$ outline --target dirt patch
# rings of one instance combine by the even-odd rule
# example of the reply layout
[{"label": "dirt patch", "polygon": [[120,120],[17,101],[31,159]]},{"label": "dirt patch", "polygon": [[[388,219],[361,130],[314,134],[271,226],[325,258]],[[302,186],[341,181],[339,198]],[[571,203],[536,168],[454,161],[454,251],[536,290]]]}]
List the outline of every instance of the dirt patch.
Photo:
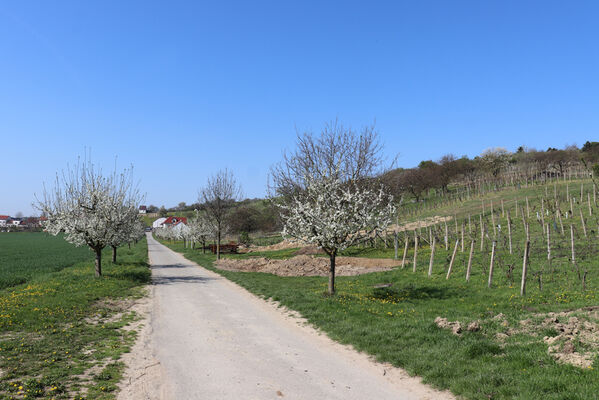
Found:
[{"label": "dirt patch", "polygon": [[[599,309],[595,307],[588,307],[577,310],[560,312],[539,313],[534,314],[529,318],[520,321],[516,324],[511,324],[503,313],[498,314],[482,321],[471,322],[466,330],[473,331],[481,330],[481,326],[488,325],[494,326],[494,339],[502,345],[509,339],[515,335],[524,334],[534,341],[542,340],[548,347],[548,352],[557,362],[571,365],[581,368],[591,368],[599,352]],[[454,334],[459,335],[462,331],[464,324],[458,321],[449,321],[445,318],[437,317],[434,321],[439,328],[451,330]],[[500,332],[495,332],[498,327]]]},{"label": "dirt patch", "polygon": [[399,232],[408,231],[412,231],[420,228],[424,228],[444,222],[452,220],[454,218],[451,216],[436,216],[432,217],[429,217],[419,221],[402,224],[397,225],[397,224],[390,225],[387,229],[387,233]]},{"label": "dirt patch", "polygon": [[124,328],[126,330],[134,330],[138,332],[138,337],[130,352],[125,354],[121,357],[121,361],[125,363],[126,367],[123,379],[119,384],[120,391],[116,400],[144,400],[152,398],[164,398],[163,387],[163,371],[160,362],[155,359],[151,347],[151,334],[152,330],[150,320],[153,297],[153,287],[148,287],[148,295],[136,301],[132,308],[140,318]]},{"label": "dirt patch", "polygon": [[[286,260],[273,260],[265,258],[257,258],[242,260],[223,259],[214,264],[216,267],[224,270],[250,272],[261,272],[270,273],[281,276],[327,276],[329,272],[330,262],[328,258],[305,255],[299,255]],[[336,275],[341,276],[351,276],[374,272],[387,271],[400,264],[397,260],[348,257],[336,257]]]},{"label": "dirt patch", "polygon": [[316,246],[304,246],[306,247],[302,247],[295,252],[294,255],[321,255],[325,254],[324,250]]},{"label": "dirt patch", "polygon": [[305,247],[306,244],[297,241],[293,241],[286,239],[281,242],[272,245],[266,246],[252,246],[246,251],[250,253],[253,252],[274,251],[296,248]]}]

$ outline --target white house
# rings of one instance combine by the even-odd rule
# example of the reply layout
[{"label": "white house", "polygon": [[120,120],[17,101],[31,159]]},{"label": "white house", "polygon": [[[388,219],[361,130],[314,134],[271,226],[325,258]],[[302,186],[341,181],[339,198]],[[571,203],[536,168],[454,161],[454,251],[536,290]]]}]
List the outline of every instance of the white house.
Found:
[{"label": "white house", "polygon": [[168,219],[166,218],[162,217],[157,219],[152,223],[152,228],[154,229],[161,228],[163,223]]},{"label": "white house", "polygon": [[10,216],[4,215],[0,215],[0,226],[5,226],[9,223],[10,219]]}]

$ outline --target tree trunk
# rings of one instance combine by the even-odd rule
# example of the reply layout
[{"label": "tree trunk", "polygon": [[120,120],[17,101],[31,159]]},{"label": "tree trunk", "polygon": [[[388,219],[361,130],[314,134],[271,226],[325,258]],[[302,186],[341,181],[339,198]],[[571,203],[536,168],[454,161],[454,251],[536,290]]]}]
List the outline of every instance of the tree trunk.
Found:
[{"label": "tree trunk", "polygon": [[220,229],[217,234],[217,243],[216,252],[217,260],[220,260],[220,248],[221,238],[221,234]]},{"label": "tree trunk", "polygon": [[330,257],[330,267],[329,274],[328,291],[329,295],[334,295],[335,291],[335,264],[336,254],[331,252]]},{"label": "tree trunk", "polygon": [[116,263],[117,257],[117,246],[111,246],[112,248],[112,263]]},{"label": "tree trunk", "polygon": [[102,275],[101,266],[102,250],[101,248],[97,248],[95,249],[94,250],[96,255],[95,260],[95,276],[97,277],[101,277]]}]

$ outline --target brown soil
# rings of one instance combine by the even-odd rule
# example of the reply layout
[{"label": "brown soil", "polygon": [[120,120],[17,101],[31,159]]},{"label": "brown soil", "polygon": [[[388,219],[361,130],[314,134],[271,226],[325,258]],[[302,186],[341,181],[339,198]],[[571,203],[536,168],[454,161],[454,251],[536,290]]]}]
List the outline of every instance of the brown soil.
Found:
[{"label": "brown soil", "polygon": [[[329,271],[330,262],[328,258],[324,257],[315,257],[307,255],[299,255],[286,260],[272,260],[263,257],[243,260],[222,259],[215,264],[217,268],[225,270],[249,272],[263,272],[270,273],[281,276],[327,276]],[[336,275],[343,276],[350,276],[374,272],[387,271],[400,264],[397,260],[348,257],[336,257]]]},{"label": "brown soil", "polygon": [[[599,349],[599,307],[587,307],[582,309],[558,313],[552,312],[540,314],[533,314],[530,318],[519,321],[517,326],[511,326],[505,316],[501,313],[483,321],[476,321],[468,324],[468,330],[479,330],[484,323],[499,324],[502,331],[496,333],[494,337],[498,342],[503,343],[511,337],[518,334],[526,334],[534,340],[540,340],[541,333],[551,330],[556,334],[549,336],[545,336],[541,339],[548,345],[548,353],[558,362],[575,366],[581,368],[591,368]],[[451,330],[454,334],[459,335],[462,331],[463,324],[458,321],[449,322],[446,318],[436,317],[435,322],[439,328]]]},{"label": "brown soil", "polygon": [[266,246],[251,246],[248,250],[248,252],[252,252],[273,251],[282,250],[294,248],[305,247],[306,245],[302,243],[298,242],[293,242],[286,239],[281,242],[272,245]]}]

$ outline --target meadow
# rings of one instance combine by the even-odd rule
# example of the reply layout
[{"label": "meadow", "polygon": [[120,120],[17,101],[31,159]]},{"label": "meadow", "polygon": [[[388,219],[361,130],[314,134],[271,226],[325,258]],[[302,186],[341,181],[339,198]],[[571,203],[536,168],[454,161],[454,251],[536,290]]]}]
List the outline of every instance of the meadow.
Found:
[{"label": "meadow", "polygon": [[[281,305],[300,312],[311,323],[334,339],[422,377],[425,382],[468,399],[591,399],[599,392],[599,379],[597,356],[599,349],[599,317],[597,308],[599,280],[596,203],[589,206],[588,181],[525,188],[497,190],[482,196],[423,210],[405,220],[422,221],[431,216],[451,216],[449,223],[425,224],[398,235],[398,257],[401,262],[407,240],[406,265],[387,272],[337,278],[337,293],[333,296],[326,295],[327,277],[281,277],[269,274],[223,271],[212,268],[214,257],[183,247],[181,243],[164,243],[202,265],[212,269],[258,295],[278,301]],[[344,255],[370,257],[394,257],[393,235],[376,240],[369,245],[347,249]],[[525,294],[521,294],[524,254],[527,239],[529,243]],[[287,258],[295,252],[289,250],[259,253],[270,258]],[[470,278],[466,280],[471,245],[475,250],[472,255]],[[512,248],[510,254],[507,227],[509,210]],[[551,255],[547,255],[547,226],[549,226]],[[415,235],[419,237],[419,248],[414,259]],[[583,201],[580,201],[580,183],[583,183]],[[558,211],[565,227],[562,233]],[[583,233],[583,218],[588,232]],[[250,256],[237,254],[236,259]],[[431,263],[433,240],[435,250]],[[572,246],[576,255],[572,261]]]},{"label": "meadow", "polygon": [[[104,277],[94,278],[93,253],[86,248],[76,248],[60,239],[41,233],[0,234],[2,246],[0,269],[4,287],[0,292],[0,399],[22,399],[27,398],[66,399],[80,398],[113,399],[124,367],[119,361],[120,355],[129,350],[137,334],[124,328],[138,317],[130,308],[135,298],[145,295],[142,288],[149,280],[150,273],[147,262],[147,246],[144,239],[136,245],[120,247],[117,263],[104,262]],[[103,260],[111,260],[107,250]]]}]

